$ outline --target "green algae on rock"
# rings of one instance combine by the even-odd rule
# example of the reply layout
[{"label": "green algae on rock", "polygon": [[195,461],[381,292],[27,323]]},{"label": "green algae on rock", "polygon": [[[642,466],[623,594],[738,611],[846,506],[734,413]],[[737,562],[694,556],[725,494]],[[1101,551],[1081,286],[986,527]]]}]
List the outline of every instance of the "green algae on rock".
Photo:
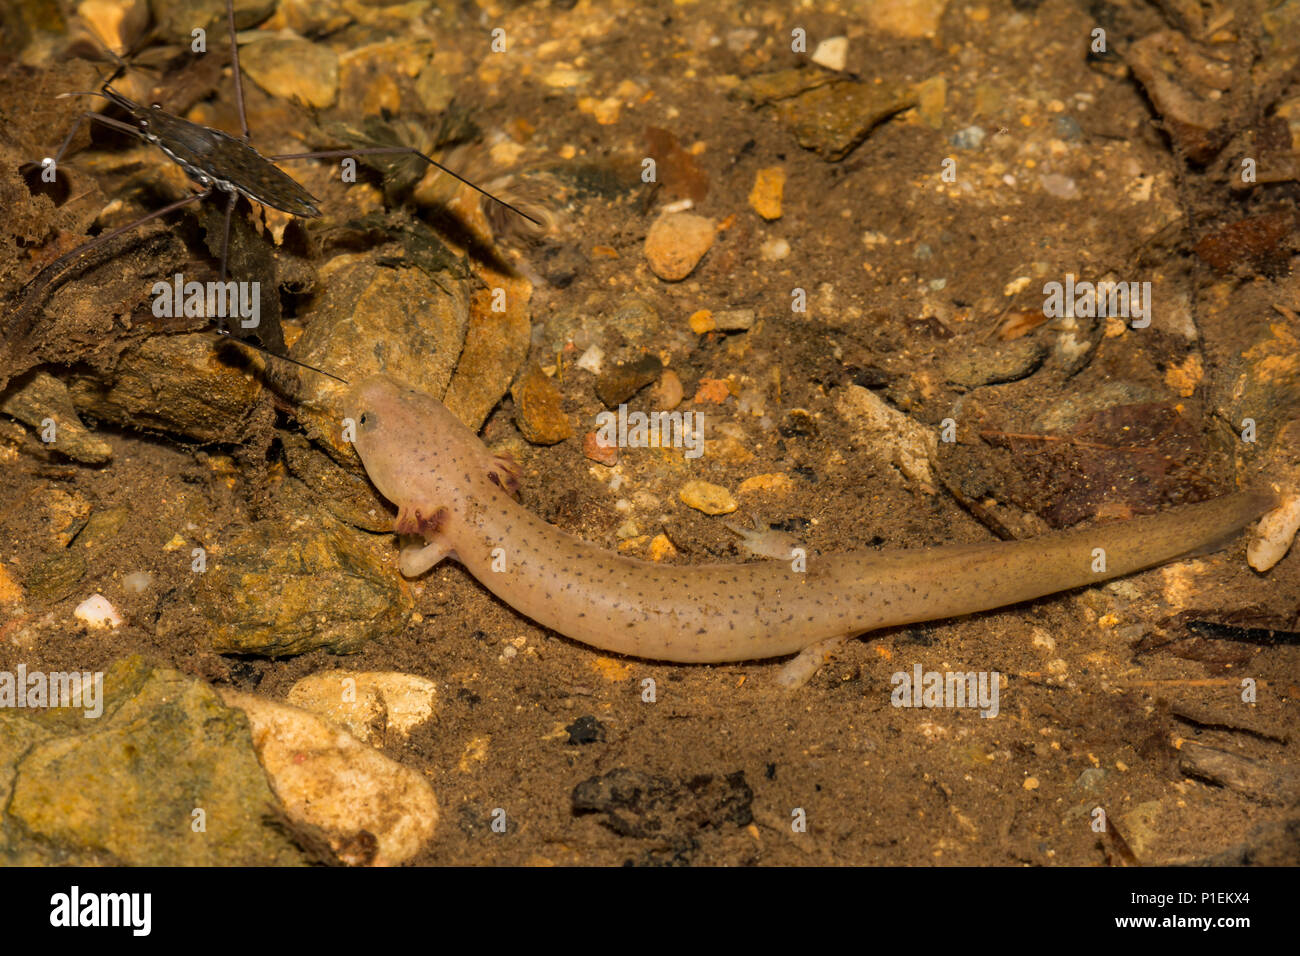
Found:
[{"label": "green algae on rock", "polygon": [[281,831],[263,821],[277,803],[255,754],[247,720],[240,711],[227,707],[206,684],[174,671],[151,667],[137,657],[118,660],[103,676],[103,716],[88,720],[80,709],[0,710],[0,802],[7,808],[0,818],[0,859],[10,864],[225,865],[289,865],[305,862],[304,856]]},{"label": "green algae on rock", "polygon": [[[361,533],[352,531],[319,512],[312,520],[264,519],[233,535],[209,561],[198,588],[197,601],[201,613],[212,623],[211,646],[215,652],[290,656],[321,648],[337,653],[352,653],[372,638],[399,632],[412,608],[411,598],[392,569],[383,563]],[[304,502],[304,514],[313,510]]]},{"label": "green algae on rock", "polygon": [[786,70],[749,77],[737,90],[756,106],[770,106],[781,124],[789,129],[800,145],[829,161],[840,161],[862,142],[878,124],[917,103],[917,92],[905,84],[888,83],[870,84],[846,79],[830,71]]},{"label": "green algae on rock", "polygon": [[[469,321],[469,297],[465,282],[450,274],[414,267],[404,260],[396,264],[379,251],[353,256],[338,256],[320,270],[322,291],[306,318],[308,328],[290,350],[291,358],[352,381],[380,372],[394,376],[410,387],[439,397],[445,394],[465,342]],[[341,439],[341,416],[334,404],[341,385],[335,381],[305,371],[297,416],[337,461],[356,463],[350,445]]]}]

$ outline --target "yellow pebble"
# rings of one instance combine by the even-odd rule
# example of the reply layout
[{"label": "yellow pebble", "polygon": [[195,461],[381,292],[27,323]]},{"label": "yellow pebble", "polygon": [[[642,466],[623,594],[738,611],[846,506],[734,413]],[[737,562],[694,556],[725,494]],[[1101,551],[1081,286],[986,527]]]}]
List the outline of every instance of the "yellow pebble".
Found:
[{"label": "yellow pebble", "polygon": [[653,538],[650,543],[649,555],[651,560],[656,561],[660,561],[667,557],[675,556],[677,551],[666,535],[660,533]]},{"label": "yellow pebble", "polygon": [[703,334],[713,330],[716,327],[711,310],[698,310],[691,315],[688,320],[692,331],[697,334]]},{"label": "yellow pebble", "polygon": [[484,763],[488,756],[491,737],[486,735],[480,735],[471,738],[467,743],[458,762],[458,770],[463,773],[470,773],[478,766]]},{"label": "yellow pebble", "polygon": [[783,473],[768,473],[754,476],[744,480],[738,488],[738,493],[742,495],[757,492],[767,492],[779,494],[787,494],[793,491],[793,483],[789,477]]},{"label": "yellow pebble", "polygon": [[726,488],[699,480],[686,483],[682,488],[679,494],[682,501],[689,506],[706,514],[713,515],[727,514],[735,511],[738,506],[736,500]]},{"label": "yellow pebble", "polygon": [[749,204],[760,216],[769,221],[779,219],[782,215],[782,200],[786,175],[782,167],[767,167],[757,171],[754,185],[749,196]]},{"label": "yellow pebble", "polygon": [[24,596],[21,586],[13,579],[3,563],[0,563],[0,604],[21,604]]},{"label": "yellow pebble", "polygon": [[606,657],[600,657],[589,663],[590,668],[606,680],[612,682],[620,682],[628,679],[631,675],[631,665]]}]

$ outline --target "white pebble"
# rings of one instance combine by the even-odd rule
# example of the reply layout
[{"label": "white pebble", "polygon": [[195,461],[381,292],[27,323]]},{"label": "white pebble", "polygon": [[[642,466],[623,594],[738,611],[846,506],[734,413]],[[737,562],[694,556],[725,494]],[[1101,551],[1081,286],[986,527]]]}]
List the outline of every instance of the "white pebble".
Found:
[{"label": "white pebble", "polygon": [[736,53],[741,53],[748,49],[759,36],[759,31],[752,28],[739,28],[726,33],[726,42],[729,50]]},{"label": "white pebble", "polygon": [[790,244],[784,239],[777,238],[769,240],[763,243],[760,249],[760,254],[765,260],[774,261],[786,258],[790,252]]},{"label": "white pebble", "polygon": [[1062,174],[1049,173],[1040,176],[1040,183],[1044,190],[1051,195],[1061,199],[1071,200],[1079,198],[1080,191],[1075,180]]},{"label": "white pebble", "polygon": [[1279,507],[1267,513],[1260,521],[1254,537],[1248,545],[1247,556],[1250,566],[1260,572],[1270,569],[1286,554],[1300,527],[1300,495],[1289,495]]},{"label": "white pebble", "polygon": [[601,372],[605,355],[603,351],[600,347],[593,345],[584,351],[577,361],[577,366],[587,371],[597,375]]},{"label": "white pebble", "polygon": [[74,612],[74,616],[92,628],[119,627],[124,621],[112,604],[101,594],[95,593],[78,605]]},{"label": "white pebble", "polygon": [[133,594],[140,594],[147,590],[152,584],[153,580],[151,573],[146,571],[138,571],[125,575],[122,582],[124,590]]},{"label": "white pebble", "polygon": [[820,41],[811,58],[814,63],[829,69],[837,71],[843,71],[846,64],[848,45],[848,38],[844,36],[837,36]]}]

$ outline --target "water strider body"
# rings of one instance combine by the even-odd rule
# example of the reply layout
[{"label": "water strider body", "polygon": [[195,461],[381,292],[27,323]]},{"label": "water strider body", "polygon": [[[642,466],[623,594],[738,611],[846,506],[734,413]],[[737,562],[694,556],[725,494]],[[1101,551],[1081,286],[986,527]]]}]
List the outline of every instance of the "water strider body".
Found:
[{"label": "water strider body", "polygon": [[[408,539],[399,559],[403,575],[417,576],[448,556],[457,560],[486,587],[519,612],[560,633],[600,649],[650,659],[685,662],[722,662],[784,656],[826,641],[875,629],[987,610],[1118,577],[1176,559],[1220,548],[1274,503],[1268,491],[1246,491],[1132,520],[1017,541],[890,551],[863,550],[808,559],[805,572],[795,571],[789,562],[668,566],[617,555],[555,528],[522,507],[507,493],[515,479],[511,464],[497,457],[437,400],[378,375],[350,387],[344,412],[355,424],[355,448],[376,488],[399,508],[394,530]],[[1105,571],[1097,571],[1097,548],[1105,552]]]},{"label": "water strider body", "polygon": [[246,142],[214,128],[203,126],[165,112],[158,106],[147,108],[129,99],[106,85],[103,90],[104,96],[131,116],[135,124],[134,135],[155,146],[181,167],[194,182],[205,189],[214,189],[232,195],[238,194],[295,216],[311,218],[321,215],[315,197]]}]

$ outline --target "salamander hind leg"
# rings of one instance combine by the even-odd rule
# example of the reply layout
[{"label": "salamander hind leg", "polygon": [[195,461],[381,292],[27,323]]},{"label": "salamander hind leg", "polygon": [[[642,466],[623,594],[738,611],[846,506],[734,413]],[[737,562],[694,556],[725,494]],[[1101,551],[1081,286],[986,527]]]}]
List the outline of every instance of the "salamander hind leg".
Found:
[{"label": "salamander hind leg", "polygon": [[751,556],[770,558],[775,560],[788,561],[795,557],[795,549],[804,547],[800,539],[793,535],[769,527],[766,523],[755,517],[753,529],[728,521],[723,522],[724,526],[740,537],[739,546]]},{"label": "salamander hind leg", "polygon": [[521,484],[521,469],[517,462],[508,454],[490,455],[488,459],[488,477],[492,482],[512,496],[516,496]]}]

